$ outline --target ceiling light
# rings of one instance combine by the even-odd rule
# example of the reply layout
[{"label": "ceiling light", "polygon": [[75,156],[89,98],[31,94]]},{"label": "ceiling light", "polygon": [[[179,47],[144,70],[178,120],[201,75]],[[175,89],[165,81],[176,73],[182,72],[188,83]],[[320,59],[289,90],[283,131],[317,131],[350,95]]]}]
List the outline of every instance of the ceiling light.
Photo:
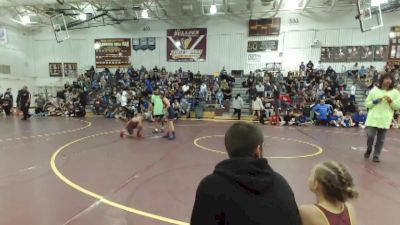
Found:
[{"label": "ceiling light", "polygon": [[148,18],[149,17],[148,14],[147,10],[145,9],[143,10],[142,10],[141,14],[142,18]]},{"label": "ceiling light", "polygon": [[396,37],[396,33],[394,32],[390,32],[389,35],[390,38],[395,38]]},{"label": "ceiling light", "polygon": [[94,45],[94,47],[97,51],[98,48],[99,50],[101,46],[99,42],[96,42]]},{"label": "ceiling light", "polygon": [[23,16],[21,18],[22,25],[23,23],[24,25],[30,23],[31,21],[29,16],[27,15]]},{"label": "ceiling light", "polygon": [[213,3],[210,7],[210,14],[214,15],[215,14],[217,13],[217,6],[214,4]]},{"label": "ceiling light", "polygon": [[82,22],[83,21],[87,20],[87,15],[85,13],[81,13],[80,15],[79,13],[79,18]]},{"label": "ceiling light", "polygon": [[291,11],[298,9],[299,7],[300,0],[288,0],[288,4],[287,2],[289,10],[293,10]]},{"label": "ceiling light", "polygon": [[379,5],[388,3],[388,0],[372,0],[371,2],[371,6],[379,6]]}]

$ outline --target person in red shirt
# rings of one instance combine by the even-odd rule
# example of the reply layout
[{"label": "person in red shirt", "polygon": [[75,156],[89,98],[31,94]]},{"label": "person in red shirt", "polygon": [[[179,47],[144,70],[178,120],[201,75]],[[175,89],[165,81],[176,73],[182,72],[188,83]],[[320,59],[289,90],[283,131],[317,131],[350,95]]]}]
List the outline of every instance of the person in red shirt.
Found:
[{"label": "person in red shirt", "polygon": [[320,163],[313,168],[309,180],[309,189],[316,195],[317,203],[310,205],[304,205],[299,208],[303,225],[357,225],[354,207],[347,201],[357,197],[358,193],[355,189],[352,177],[347,169],[342,164],[332,161],[326,161],[321,163]]}]

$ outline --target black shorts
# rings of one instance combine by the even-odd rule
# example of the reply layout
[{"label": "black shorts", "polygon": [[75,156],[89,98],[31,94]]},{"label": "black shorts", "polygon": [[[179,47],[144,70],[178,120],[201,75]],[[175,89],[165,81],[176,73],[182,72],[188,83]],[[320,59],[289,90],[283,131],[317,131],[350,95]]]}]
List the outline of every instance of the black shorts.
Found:
[{"label": "black shorts", "polygon": [[164,117],[164,115],[153,115],[153,116],[154,119],[158,119],[159,121],[163,119]]},{"label": "black shorts", "polygon": [[168,117],[166,117],[170,120],[172,120],[176,118],[176,114],[175,110],[171,107],[169,107],[168,110]]}]

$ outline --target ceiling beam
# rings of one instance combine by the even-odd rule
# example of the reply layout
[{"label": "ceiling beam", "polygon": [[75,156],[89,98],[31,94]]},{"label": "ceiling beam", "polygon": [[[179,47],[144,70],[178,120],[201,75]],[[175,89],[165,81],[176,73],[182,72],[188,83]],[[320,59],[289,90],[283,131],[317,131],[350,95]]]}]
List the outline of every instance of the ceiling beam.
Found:
[{"label": "ceiling beam", "polygon": [[275,17],[278,13],[281,7],[283,0],[275,0],[280,2],[277,3],[279,4],[275,4],[275,11],[272,17]]},{"label": "ceiling beam", "polygon": [[229,5],[228,4],[228,0],[224,0],[223,2],[224,8],[224,12],[226,16],[228,13],[228,9]]},{"label": "ceiling beam", "polygon": [[312,0],[302,0],[304,1],[303,4],[302,10],[305,10],[308,6]]},{"label": "ceiling beam", "polygon": [[336,0],[331,0],[330,12],[331,11],[332,11],[336,3]]}]

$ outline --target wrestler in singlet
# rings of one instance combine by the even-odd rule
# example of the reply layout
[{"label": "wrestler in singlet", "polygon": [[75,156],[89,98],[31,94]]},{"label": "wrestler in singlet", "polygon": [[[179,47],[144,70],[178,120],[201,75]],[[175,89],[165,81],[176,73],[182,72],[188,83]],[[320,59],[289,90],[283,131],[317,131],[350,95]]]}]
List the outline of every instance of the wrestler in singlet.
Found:
[{"label": "wrestler in singlet", "polygon": [[135,129],[137,128],[139,123],[138,121],[134,121],[130,120],[127,124],[126,128],[127,132],[131,135],[133,135],[134,128]]},{"label": "wrestler in singlet", "polygon": [[329,211],[323,207],[317,204],[314,204],[324,216],[326,220],[326,225],[352,225],[352,222],[350,214],[346,204],[342,205],[344,206],[342,212],[337,214]]}]

